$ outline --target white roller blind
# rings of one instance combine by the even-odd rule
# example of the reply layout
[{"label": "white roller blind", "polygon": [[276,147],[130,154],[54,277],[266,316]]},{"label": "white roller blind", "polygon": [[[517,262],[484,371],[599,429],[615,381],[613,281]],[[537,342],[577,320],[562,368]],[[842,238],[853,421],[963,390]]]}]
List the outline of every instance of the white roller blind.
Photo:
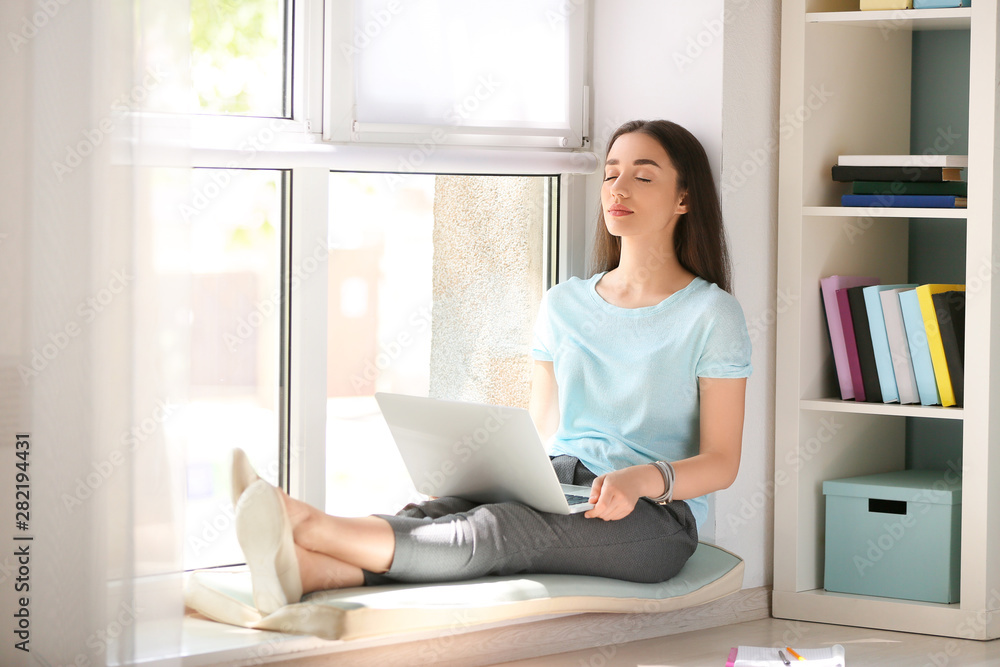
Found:
[{"label": "white roller blind", "polygon": [[439,143],[492,144],[564,147],[580,147],[583,132],[584,94],[584,1],[558,0],[353,0],[349,44],[341,27],[339,47],[330,51],[334,76],[328,95],[333,109],[348,113],[350,140],[418,140],[437,128]]}]

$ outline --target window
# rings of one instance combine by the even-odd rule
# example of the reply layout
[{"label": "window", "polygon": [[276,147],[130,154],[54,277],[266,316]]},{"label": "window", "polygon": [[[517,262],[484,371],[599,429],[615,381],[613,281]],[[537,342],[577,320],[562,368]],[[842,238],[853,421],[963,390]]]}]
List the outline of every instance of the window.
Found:
[{"label": "window", "polygon": [[285,39],[288,30],[287,9],[285,0],[191,0],[191,79],[197,100],[196,108],[206,113],[238,114],[277,117],[290,116],[288,73],[290,40]]},{"label": "window", "polygon": [[[526,406],[530,384],[529,332],[542,293],[567,255],[557,235],[557,194],[571,179],[536,174],[586,173],[597,164],[591,153],[562,150],[582,142],[582,37],[583,13],[550,0],[509,4],[415,3],[402,12],[396,2],[299,0],[191,0],[191,87],[157,107],[196,113],[147,117],[167,161],[151,170],[150,186],[158,203],[146,267],[157,310],[148,331],[165,394],[177,408],[162,428],[170,453],[185,460],[184,568],[241,563],[229,490],[230,449],[241,446],[263,477],[313,504],[345,515],[395,511],[415,494],[372,396],[379,390]],[[477,54],[428,97],[417,84],[395,91],[387,64],[416,34],[446,14],[447,38],[417,69],[431,72],[458,50],[471,49]],[[340,50],[339,31],[372,26],[334,20],[347,7],[352,17],[383,19],[386,39],[357,45],[349,35],[344,59],[326,79],[323,69]],[[358,94],[362,140],[352,145],[323,143],[337,109]],[[489,61],[495,45],[507,42],[515,27],[528,46]],[[526,67],[529,57],[546,59],[548,68]],[[326,368],[310,364],[320,351],[328,357]],[[179,145],[183,167],[169,167]],[[475,326],[483,335],[468,338],[461,329]],[[365,142],[382,137],[391,141],[378,146]],[[491,25],[484,41],[474,32]]]},{"label": "window", "polygon": [[184,457],[186,474],[184,565],[186,569],[238,562],[243,560],[234,537],[227,462],[232,448],[238,445],[248,452],[265,478],[277,482],[280,416],[282,239],[286,174],[277,170],[153,169],[149,178],[158,203],[148,244],[149,261],[137,263],[154,309],[144,318],[150,323],[147,340],[156,361],[154,373],[169,409],[163,418],[163,434],[169,451]]},{"label": "window", "polygon": [[391,141],[453,143],[483,145],[571,147],[583,146],[587,90],[584,82],[586,3],[561,0],[507,0],[503,2],[358,0],[338,4],[328,22],[330,50],[326,54],[328,76],[326,137],[338,141]]},{"label": "window", "polygon": [[554,179],[546,177],[421,175],[334,173],[330,175],[330,194],[327,377],[327,511],[343,515],[393,514],[405,504],[419,499],[372,395],[378,391],[527,406],[532,368],[529,352],[533,322],[545,286]]}]

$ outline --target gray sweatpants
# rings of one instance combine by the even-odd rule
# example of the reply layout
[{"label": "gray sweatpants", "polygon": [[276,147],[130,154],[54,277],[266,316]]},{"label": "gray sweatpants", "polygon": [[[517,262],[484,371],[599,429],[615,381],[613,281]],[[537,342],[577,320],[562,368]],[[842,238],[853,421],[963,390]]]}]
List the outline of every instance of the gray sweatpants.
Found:
[{"label": "gray sweatpants", "polygon": [[[451,496],[407,506],[395,516],[377,515],[389,522],[395,534],[395,555],[390,569],[384,575],[364,571],[366,585],[400,582],[460,581],[487,575],[507,575],[521,573],[557,573],[592,575],[645,583],[658,583],[675,576],[697,546],[697,528],[688,504],[679,500],[663,506],[641,497],[632,513],[620,520],[585,519],[583,513],[564,515],[540,512],[517,502],[478,504]],[[572,456],[557,456],[551,461],[561,483],[589,486],[597,476]]]}]

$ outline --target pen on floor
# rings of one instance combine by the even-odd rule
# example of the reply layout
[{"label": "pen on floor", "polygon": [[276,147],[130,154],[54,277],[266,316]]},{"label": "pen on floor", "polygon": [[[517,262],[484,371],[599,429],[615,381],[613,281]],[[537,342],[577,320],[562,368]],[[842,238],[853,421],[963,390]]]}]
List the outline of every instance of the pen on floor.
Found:
[{"label": "pen on floor", "polygon": [[806,659],[803,657],[791,648],[790,647],[786,647],[786,649],[792,656],[796,658],[800,661],[804,661]]},{"label": "pen on floor", "polygon": [[778,654],[784,665],[789,665],[791,664],[784,654],[781,650],[778,650]]}]

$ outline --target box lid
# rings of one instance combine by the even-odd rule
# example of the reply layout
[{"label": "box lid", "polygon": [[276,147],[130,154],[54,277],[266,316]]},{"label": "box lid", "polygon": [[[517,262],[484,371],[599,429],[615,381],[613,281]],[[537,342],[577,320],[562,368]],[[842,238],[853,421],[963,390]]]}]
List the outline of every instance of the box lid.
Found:
[{"label": "box lid", "polygon": [[823,494],[830,495],[857,497],[948,505],[961,504],[961,480],[959,474],[952,470],[906,470],[901,471],[824,481],[823,486]]}]

